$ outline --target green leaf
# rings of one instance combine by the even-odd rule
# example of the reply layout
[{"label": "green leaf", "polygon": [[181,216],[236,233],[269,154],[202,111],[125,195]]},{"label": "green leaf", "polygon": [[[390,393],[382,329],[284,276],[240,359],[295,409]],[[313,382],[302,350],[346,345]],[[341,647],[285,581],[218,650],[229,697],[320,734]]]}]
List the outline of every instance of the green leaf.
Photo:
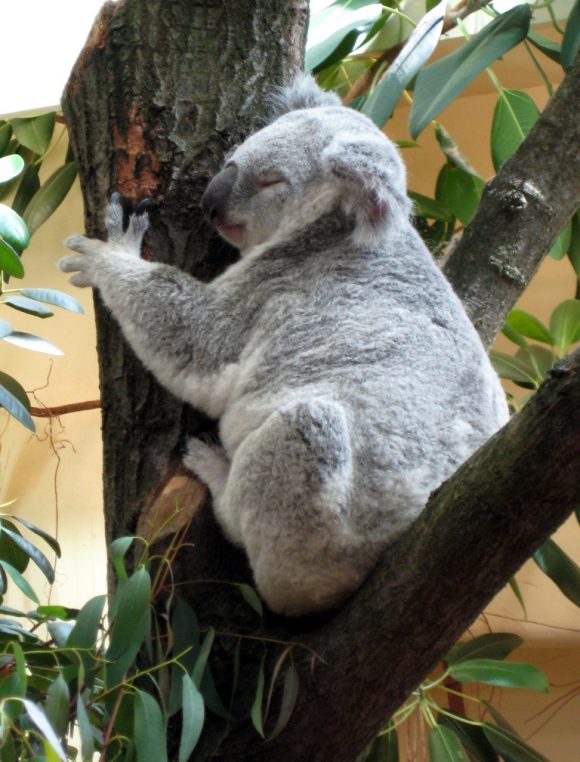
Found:
[{"label": "green leaf", "polygon": [[525,619],[527,619],[527,610],[524,598],[521,591],[520,587],[515,576],[514,576],[507,582],[510,588],[520,604]]},{"label": "green leaf", "polygon": [[399,762],[399,757],[398,738],[396,730],[391,725],[391,729],[382,732],[374,741],[370,747],[358,762]]},{"label": "green leaf", "polygon": [[126,581],[128,577],[124,562],[124,558],[129,548],[135,539],[133,536],[126,536],[115,539],[109,546],[109,552],[112,563],[116,571],[119,580],[122,582]]},{"label": "green leaf", "polygon": [[429,758],[430,762],[469,762],[469,759],[458,737],[452,729],[441,725],[437,725],[431,729],[429,737]]},{"label": "green leaf", "polygon": [[28,350],[55,356],[62,356],[63,352],[50,342],[35,335],[24,332],[14,331],[9,335],[2,339],[7,342]]},{"label": "green leaf", "polygon": [[529,28],[531,13],[529,5],[524,3],[515,7],[499,16],[455,52],[423,69],[418,75],[414,91],[414,99],[410,121],[411,137],[416,138],[431,121],[464,90],[471,81],[488,66],[524,39]]},{"label": "green leaf", "polygon": [[28,245],[30,241],[30,234],[26,225],[22,218],[8,206],[0,203],[0,236],[12,246],[19,250],[25,249]]},{"label": "green leaf", "polygon": [[27,554],[38,567],[51,584],[54,582],[54,571],[52,566],[45,555],[35,546],[18,532],[12,530],[3,523],[0,530],[9,536],[21,550]]},{"label": "green leaf", "polygon": [[398,55],[390,66],[386,74],[367,100],[362,110],[378,127],[382,128],[393,112],[404,90],[413,78],[430,57],[437,45],[442,31],[445,14],[446,2],[440,2],[437,6],[428,12],[421,20]]},{"label": "green leaf", "polygon": [[414,216],[443,221],[451,221],[453,217],[452,213],[444,204],[439,201],[435,200],[413,191],[408,191],[408,197],[413,201],[413,212]]},{"label": "green leaf", "polygon": [[531,314],[520,309],[515,309],[511,311],[506,320],[506,325],[518,332],[520,334],[528,338],[545,343],[551,346],[555,343],[552,335],[545,325]]},{"label": "green leaf", "polygon": [[84,760],[92,760],[95,749],[92,728],[85,706],[82,699],[82,693],[77,694],[76,711],[77,721],[81,743],[81,758]]},{"label": "green leaf", "polygon": [[36,288],[26,288],[19,291],[24,296],[38,301],[56,306],[66,310],[80,314],[84,314],[84,310],[77,300],[65,293],[57,290]]},{"label": "green leaf", "polygon": [[68,686],[60,672],[48,688],[45,705],[45,709],[47,717],[58,736],[63,738],[67,729],[69,718],[69,707],[70,695]]},{"label": "green leaf", "polygon": [[461,168],[450,163],[445,178],[445,200],[453,215],[459,219],[463,225],[467,225],[475,214],[479,205],[485,183],[481,178]]},{"label": "green leaf", "polygon": [[481,726],[486,737],[495,750],[499,753],[505,762],[550,762],[548,759],[528,745],[521,739],[504,728],[485,723]]},{"label": "green leaf", "polygon": [[456,645],[450,650],[445,659],[449,664],[456,664],[462,661],[469,660],[476,658],[496,659],[501,660],[523,644],[523,639],[516,635],[511,633],[488,633],[474,638],[465,643]]},{"label": "green leaf", "polygon": [[463,154],[458,145],[443,125],[439,123],[434,124],[436,138],[442,151],[453,165],[462,169],[466,172],[479,177],[468,160]]},{"label": "green leaf", "polygon": [[472,724],[472,721],[456,713],[452,713],[453,717],[448,714],[439,716],[438,721],[439,725],[446,727],[454,732],[461,742],[465,750],[475,758],[479,762],[498,762],[498,756],[484,734],[482,728]]},{"label": "green leaf", "polygon": [[209,656],[215,637],[215,632],[212,627],[208,631],[199,651],[191,677],[198,689],[201,685]]},{"label": "green leaf", "polygon": [[46,221],[61,203],[70,189],[77,175],[77,169],[75,161],[60,167],[46,180],[32,198],[25,210],[23,217],[32,236],[44,221]]},{"label": "green leaf", "polygon": [[489,354],[491,360],[494,368],[501,378],[511,380],[525,388],[533,389],[537,388],[539,381],[535,374],[530,372],[529,365],[519,361],[516,357],[513,357],[504,353],[493,350]]},{"label": "green leaf", "polygon": [[535,33],[530,31],[528,34],[527,39],[538,49],[551,59],[560,65],[561,51],[561,45],[547,37]]},{"label": "green leaf", "polygon": [[66,644],[68,648],[76,650],[80,656],[84,673],[84,681],[88,687],[92,687],[96,662],[95,658],[98,648],[97,643],[106,596],[102,595],[92,598],[85,604],[77,615],[75,624],[68,637]]},{"label": "green leaf", "polygon": [[31,431],[35,432],[35,426],[29,413],[30,405],[28,398],[25,391],[18,382],[7,374],[0,372],[0,406],[4,407],[10,415]]},{"label": "green leaf", "polygon": [[40,303],[32,299],[20,296],[8,296],[1,300],[0,303],[5,304],[14,309],[43,319],[55,315],[52,311]]},{"label": "green leaf", "polygon": [[516,359],[520,364],[521,367],[525,367],[528,374],[536,379],[536,386],[539,386],[553,365],[555,359],[552,350],[536,345],[528,345],[525,349],[521,349],[516,352]]},{"label": "green leaf", "polygon": [[0,238],[0,270],[6,275],[12,276],[16,278],[22,278],[24,275],[24,268],[18,254],[7,241]]},{"label": "green leaf", "polygon": [[[46,532],[38,527],[34,524],[18,516],[14,516],[13,518],[28,529],[42,538],[60,559],[61,555],[61,550],[58,541]],[[26,398],[28,405],[28,398]]]},{"label": "green leaf", "polygon": [[50,745],[62,762],[66,762],[66,756],[52,727],[41,707],[26,699],[21,699],[29,718],[32,722],[41,732],[43,736]]},{"label": "green leaf", "polygon": [[459,682],[480,682],[506,688],[520,688],[534,691],[547,692],[549,688],[545,675],[538,669],[532,665],[516,663],[508,663],[491,659],[480,658],[463,661],[449,666],[449,674]]},{"label": "green leaf", "polygon": [[263,608],[262,603],[255,589],[248,585],[243,583],[237,584],[244,599],[253,610],[261,617],[263,616]]},{"label": "green leaf", "polygon": [[20,143],[31,150],[36,154],[41,155],[45,153],[50,142],[54,129],[56,113],[52,112],[35,117],[15,118],[11,120],[12,128],[15,136]]},{"label": "green leaf", "polygon": [[134,736],[137,762],[167,762],[166,737],[166,728],[161,710],[157,702],[151,695],[136,689],[134,708]]},{"label": "green leaf", "polygon": [[556,346],[561,353],[565,353],[575,343],[580,340],[580,300],[573,299],[562,302],[554,311],[551,316],[550,323],[550,329],[554,337]]},{"label": "green leaf", "polygon": [[514,343],[519,347],[525,349],[528,347],[528,343],[525,337],[506,323],[505,322],[501,330],[501,331],[504,336]]},{"label": "green leaf", "polygon": [[188,674],[183,675],[182,692],[182,724],[181,735],[178,758],[178,762],[187,762],[199,739],[203,728],[205,717],[205,710],[203,698],[197,687]]},{"label": "green leaf", "polygon": [[4,156],[10,143],[12,136],[12,128],[9,123],[5,123],[0,126],[0,156]]},{"label": "green leaf", "polygon": [[9,181],[18,176],[24,167],[24,160],[17,154],[13,154],[11,155],[0,158],[0,183],[4,183]]},{"label": "green leaf", "polygon": [[494,113],[491,134],[491,150],[494,167],[497,172],[506,160],[512,156],[524,139],[528,135],[539,116],[539,110],[530,96],[523,92],[502,88],[500,91]]},{"label": "green leaf", "polygon": [[10,564],[4,560],[0,560],[0,565],[11,578],[20,590],[31,600],[38,605],[39,601],[35,593],[29,584],[20,573],[19,571]]},{"label": "green leaf", "polygon": [[548,540],[532,557],[540,568],[558,587],[565,596],[576,605],[580,607],[580,567],[552,540]]},{"label": "green leaf", "polygon": [[562,43],[561,56],[561,64],[565,70],[569,69],[573,64],[580,48],[580,2],[576,1],[569,15]]},{"label": "green leaf", "polygon": [[10,522],[6,518],[0,519],[0,559],[5,560],[13,566],[21,573],[27,568],[30,558],[13,540],[8,534],[1,529],[7,527],[11,528],[14,532],[18,532],[17,528]]},{"label": "green leaf", "polygon": [[568,223],[562,230],[552,245],[547,255],[558,262],[565,257],[568,252],[571,240],[571,229],[572,231],[571,223]]},{"label": "green leaf", "polygon": [[288,724],[296,703],[299,687],[299,680],[297,671],[292,661],[285,672],[282,696],[280,702],[280,710],[273,730],[267,739],[270,741],[279,736]]},{"label": "green leaf", "polygon": [[578,279],[580,282],[580,211],[577,211],[571,221],[571,236],[568,251],[568,256]]},{"label": "green leaf", "polygon": [[264,671],[265,657],[265,653],[262,658],[258,674],[255,695],[251,711],[251,720],[256,730],[262,738],[264,738],[263,719],[263,700],[265,677]]},{"label": "green leaf", "polygon": [[314,45],[307,50],[305,58],[305,71],[316,73],[335,63],[348,55],[353,49],[360,35],[369,31],[378,15],[377,9],[373,7],[365,17],[357,16],[320,42]]},{"label": "green leaf", "polygon": [[11,206],[14,211],[20,215],[22,215],[31,199],[40,187],[40,183],[38,175],[40,166],[37,164],[31,164],[26,169],[18,185],[18,188]]}]

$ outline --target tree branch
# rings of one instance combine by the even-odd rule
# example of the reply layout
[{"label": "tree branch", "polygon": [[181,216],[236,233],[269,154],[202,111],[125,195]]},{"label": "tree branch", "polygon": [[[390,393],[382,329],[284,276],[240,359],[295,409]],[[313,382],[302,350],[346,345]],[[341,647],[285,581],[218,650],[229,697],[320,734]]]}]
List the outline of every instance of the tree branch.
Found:
[{"label": "tree branch", "polygon": [[556,237],[580,204],[580,123],[576,107],[580,101],[580,55],[520,148],[486,187],[479,209],[443,270],[461,299],[485,346],[489,347],[516,301],[527,286]]}]

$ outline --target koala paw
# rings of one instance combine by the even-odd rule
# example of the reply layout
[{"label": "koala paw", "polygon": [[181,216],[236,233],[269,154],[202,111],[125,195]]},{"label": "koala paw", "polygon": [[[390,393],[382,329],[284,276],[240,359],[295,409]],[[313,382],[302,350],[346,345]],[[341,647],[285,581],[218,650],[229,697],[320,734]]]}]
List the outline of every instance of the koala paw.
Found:
[{"label": "koala paw", "polygon": [[60,260],[59,267],[63,272],[71,273],[75,273],[70,280],[71,284],[81,288],[93,286],[93,263],[95,258],[101,255],[103,249],[106,244],[96,239],[91,239],[81,235],[73,235],[64,242],[66,246],[77,253],[76,255],[68,256]]},{"label": "koala paw", "polygon": [[125,252],[139,257],[143,237],[149,226],[149,221],[147,211],[154,203],[151,199],[146,199],[140,202],[136,208],[135,212],[130,214],[128,218],[128,223],[125,227],[126,211],[122,201],[122,196],[118,193],[113,193],[105,215],[105,223],[109,242],[118,244],[121,249]]}]

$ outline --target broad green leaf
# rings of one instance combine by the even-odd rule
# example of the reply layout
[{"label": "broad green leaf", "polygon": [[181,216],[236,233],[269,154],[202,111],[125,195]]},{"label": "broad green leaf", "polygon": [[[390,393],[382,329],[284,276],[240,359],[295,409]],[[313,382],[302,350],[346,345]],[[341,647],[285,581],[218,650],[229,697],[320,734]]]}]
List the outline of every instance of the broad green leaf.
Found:
[{"label": "broad green leaf", "polygon": [[42,708],[38,705],[26,699],[21,700],[29,717],[33,724],[39,729],[43,736],[57,754],[59,759],[66,762],[66,756],[55,733]]},{"label": "broad green leaf", "polygon": [[532,557],[540,568],[558,587],[564,595],[576,605],[580,607],[580,567],[552,540],[548,540]]},{"label": "broad green leaf", "polygon": [[82,699],[82,693],[77,694],[76,710],[77,720],[81,742],[81,756],[83,760],[92,760],[95,749],[92,728],[85,706]]},{"label": "broad green leaf", "polygon": [[77,174],[77,169],[75,161],[60,167],[46,180],[32,198],[23,214],[23,218],[29,229],[31,236],[38,228],[56,209],[61,203],[67,194]]},{"label": "broad green leaf", "polygon": [[450,650],[445,659],[449,664],[456,664],[462,661],[469,660],[476,658],[496,659],[501,660],[523,644],[523,639],[514,634],[508,633],[488,633],[474,638],[465,643],[456,645]]},{"label": "broad green leaf", "polygon": [[437,45],[441,34],[445,13],[446,2],[444,0],[427,13],[421,20],[379,84],[367,100],[362,110],[380,129],[391,116],[404,90],[413,78],[430,57]]},{"label": "broad green leaf", "polygon": [[297,671],[292,661],[285,672],[284,681],[279,713],[274,728],[268,738],[269,742],[280,735],[287,725],[289,721],[295,706],[299,688],[299,680]]},{"label": "broad green leaf", "polygon": [[201,646],[191,676],[195,684],[198,688],[201,686],[210,652],[215,638],[215,631],[211,627],[207,633]]},{"label": "broad green leaf", "polygon": [[471,721],[461,721],[467,719],[458,714],[453,713],[453,716],[445,715],[440,715],[438,719],[439,725],[449,728],[454,732],[461,742],[465,750],[475,758],[479,762],[499,762],[497,754],[487,739],[481,727],[473,725]]},{"label": "broad green leaf", "polygon": [[530,5],[524,3],[500,15],[453,53],[423,69],[418,75],[414,91],[414,100],[410,120],[411,137],[416,138],[431,121],[464,90],[471,81],[488,66],[524,39],[527,33],[531,17]]},{"label": "broad green leaf", "polygon": [[41,155],[45,153],[50,142],[54,129],[56,113],[52,112],[35,117],[15,118],[11,120],[12,128],[15,136],[20,143],[31,150],[36,154]]},{"label": "broad green leaf", "polygon": [[24,160],[17,154],[14,154],[0,158],[0,183],[7,182],[18,176],[24,167]]},{"label": "broad green leaf", "polygon": [[254,727],[261,737],[264,738],[263,717],[263,700],[265,677],[264,671],[265,659],[265,653],[261,661],[257,679],[255,696],[251,710],[251,720]]},{"label": "broad green leaf", "polygon": [[538,385],[540,384],[553,365],[555,358],[552,351],[544,347],[536,345],[529,345],[524,349],[519,349],[516,353],[516,358],[521,365],[527,369],[528,374],[535,377]]},{"label": "broad green leaf", "polygon": [[259,616],[263,617],[263,608],[262,603],[255,589],[248,585],[241,582],[238,586],[244,599],[248,604]]},{"label": "broad green leaf", "polygon": [[63,737],[67,729],[69,718],[69,707],[70,695],[68,686],[61,673],[52,681],[48,689],[45,704],[45,711],[48,718],[58,737]]},{"label": "broad green leaf", "polygon": [[57,619],[65,621],[76,618],[79,613],[77,609],[73,609],[59,605],[46,605],[44,606],[37,606],[36,613],[43,619]]},{"label": "broad green leaf", "polygon": [[28,245],[30,241],[30,234],[26,225],[21,217],[9,207],[4,204],[0,204],[0,236],[12,246],[19,250],[25,249]]},{"label": "broad green leaf", "polygon": [[13,518],[32,532],[36,534],[46,542],[59,558],[61,557],[61,550],[58,541],[55,539],[45,531],[29,521],[18,516],[14,516]]},{"label": "broad green leaf", "polygon": [[178,757],[178,762],[187,762],[199,739],[203,728],[205,717],[205,710],[203,698],[195,684],[188,674],[183,675],[182,692],[182,723],[181,736]]},{"label": "broad green leaf", "polygon": [[511,380],[525,388],[533,389],[537,388],[539,381],[535,374],[530,372],[529,366],[521,362],[515,357],[493,350],[489,355],[493,365],[496,371],[501,378]]},{"label": "broad green leaf", "polygon": [[0,238],[0,270],[6,275],[12,276],[16,278],[22,278],[24,275],[24,268],[18,254],[7,241]]},{"label": "broad green leaf", "polygon": [[137,762],[167,762],[166,735],[166,728],[162,712],[156,700],[151,695],[140,690],[136,690],[134,706],[134,737],[136,749]]},{"label": "broad green leaf", "polygon": [[466,172],[479,177],[471,165],[468,159],[464,156],[456,142],[442,124],[436,122],[434,126],[436,138],[442,151],[453,165],[462,169]]},{"label": "broad green leaf", "polygon": [[[5,408],[7,412],[32,432],[36,430],[29,412],[30,405],[25,391],[16,380],[4,373],[0,371],[0,406]],[[27,405],[22,401],[26,399]]]},{"label": "broad green leaf", "polygon": [[26,288],[19,291],[24,296],[35,300],[41,302],[57,306],[63,309],[80,314],[84,314],[84,310],[77,300],[65,293],[57,290],[36,288]]},{"label": "broad green leaf", "polygon": [[463,225],[468,225],[478,208],[485,183],[481,178],[461,168],[450,163],[445,178],[445,201],[454,216],[458,218]]},{"label": "broad green leaf", "polygon": [[9,528],[18,533],[17,529],[11,522],[4,518],[0,520],[0,559],[5,560],[17,569],[20,573],[24,572],[28,565],[30,558],[14,541],[5,531],[1,531],[2,529]]},{"label": "broad green leaf", "polygon": [[12,531],[9,527],[3,524],[1,528],[2,532],[7,534],[32,560],[38,567],[51,584],[54,582],[54,571],[52,566],[47,558],[38,548],[16,531]]},{"label": "broad green leaf", "polygon": [[547,255],[558,262],[565,257],[568,252],[571,240],[571,232],[572,228],[569,222],[562,230],[552,245]]},{"label": "broad green leaf", "polygon": [[464,661],[449,666],[449,674],[459,682],[480,682],[506,688],[519,688],[536,691],[547,692],[549,688],[547,680],[543,672],[531,665],[518,663],[508,663],[492,659],[481,658]]},{"label": "broad green leaf", "polygon": [[577,0],[572,9],[568,18],[564,36],[562,41],[561,58],[561,64],[565,70],[569,69],[573,64],[580,48],[580,4]]},{"label": "broad green leaf", "polygon": [[14,309],[43,319],[55,315],[52,311],[37,301],[23,296],[14,296],[10,295],[1,300],[0,303],[5,304]]},{"label": "broad green leaf", "polygon": [[499,753],[505,762],[551,762],[548,759],[528,745],[523,740],[506,729],[501,727],[485,723],[481,726],[486,737],[495,750]]},{"label": "broad green leaf", "polygon": [[[106,596],[101,595],[92,598],[85,604],[77,615],[75,624],[67,639],[67,647],[78,651],[80,656],[84,673],[84,681],[88,687],[91,687],[94,679],[95,657],[98,647],[97,642]],[[76,666],[77,660],[73,659]]]},{"label": "broad green leaf", "polygon": [[463,747],[459,738],[451,728],[440,725],[437,725],[431,729],[429,737],[429,758],[430,762],[469,762],[469,759]]},{"label": "broad green leaf", "polygon": [[4,560],[0,559],[0,565],[3,569],[11,578],[20,590],[31,600],[38,605],[39,601],[34,591],[24,577],[20,573],[19,571],[10,564]]},{"label": "broad green leaf", "polygon": [[535,33],[530,31],[527,37],[528,41],[552,60],[559,64],[561,56],[561,45],[547,37]]},{"label": "broad green leaf", "polygon": [[551,316],[550,323],[550,329],[554,337],[556,345],[561,353],[567,352],[572,345],[580,340],[580,300],[573,299],[562,302],[554,311]]},{"label": "broad green leaf", "polygon": [[534,102],[528,94],[523,92],[502,88],[499,94],[493,117],[491,136],[491,150],[494,167],[497,172],[506,160],[512,156],[524,139],[528,135],[539,116],[539,110]]},{"label": "broad green leaf", "polygon": [[38,336],[24,332],[14,331],[9,335],[2,339],[7,342],[28,350],[55,356],[62,356],[63,352],[50,342]]},{"label": "broad green leaf", "polygon": [[20,215],[22,215],[31,199],[40,187],[40,183],[38,175],[40,166],[37,164],[31,164],[26,169],[20,181],[13,201],[11,206],[14,211]]},{"label": "broad green leaf", "polygon": [[525,337],[505,322],[501,331],[503,335],[518,346],[524,349],[528,347],[528,343]]},{"label": "broad green leaf", "polygon": [[545,343],[551,346],[555,343],[552,335],[545,325],[531,314],[520,309],[514,309],[509,314],[506,320],[506,325],[518,332],[520,334],[528,338]]},{"label": "broad green leaf", "polygon": [[436,220],[445,221],[447,222],[452,220],[453,216],[449,208],[439,201],[425,196],[416,192],[409,191],[408,196],[413,203],[413,209],[412,213],[416,216]]},{"label": "broad green leaf", "polygon": [[378,736],[359,762],[399,762],[399,757],[398,738],[396,730],[391,725],[391,729],[384,731]]}]

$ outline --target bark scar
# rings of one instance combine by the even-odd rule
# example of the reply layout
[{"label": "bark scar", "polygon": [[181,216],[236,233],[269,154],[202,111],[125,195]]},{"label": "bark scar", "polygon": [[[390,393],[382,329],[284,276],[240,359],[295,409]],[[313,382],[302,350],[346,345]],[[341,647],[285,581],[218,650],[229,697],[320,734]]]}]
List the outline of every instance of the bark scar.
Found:
[{"label": "bark scar", "polygon": [[117,173],[117,190],[124,196],[135,202],[144,197],[153,197],[157,195],[160,182],[160,164],[155,153],[149,145],[149,137],[146,120],[139,105],[132,105],[128,111],[126,132],[122,132],[117,125],[113,125],[113,145],[116,153]]}]

